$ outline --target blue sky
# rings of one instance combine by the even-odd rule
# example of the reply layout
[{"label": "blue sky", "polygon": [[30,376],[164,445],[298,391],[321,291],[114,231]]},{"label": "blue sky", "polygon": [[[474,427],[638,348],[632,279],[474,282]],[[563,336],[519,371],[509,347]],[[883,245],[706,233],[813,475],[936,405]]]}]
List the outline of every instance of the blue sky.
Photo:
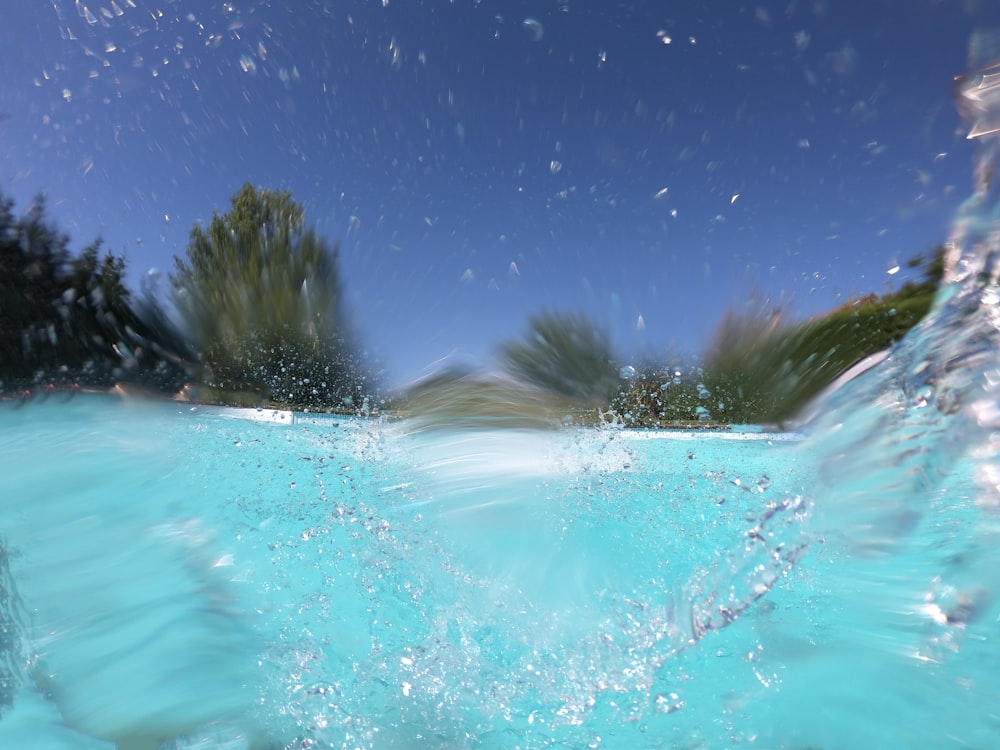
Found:
[{"label": "blue sky", "polygon": [[608,329],[624,360],[703,348],[726,308],[760,291],[803,318],[901,280],[887,271],[946,239],[953,213],[970,188],[972,150],[951,101],[951,78],[964,70],[971,31],[1000,24],[1000,4],[939,0],[827,0],[745,3],[731,1],[489,0],[305,0],[298,2],[163,0],[13,3],[0,30],[0,189],[24,208],[39,191],[47,194],[51,214],[79,248],[97,236],[128,261],[134,288],[154,268],[169,271],[193,224],[208,220],[244,182],[291,191],[319,232],[340,244],[342,272],[352,314],[367,346],[387,366],[389,382],[403,382],[444,357],[486,363],[500,341],[523,334],[529,314],[546,308],[587,313]]}]

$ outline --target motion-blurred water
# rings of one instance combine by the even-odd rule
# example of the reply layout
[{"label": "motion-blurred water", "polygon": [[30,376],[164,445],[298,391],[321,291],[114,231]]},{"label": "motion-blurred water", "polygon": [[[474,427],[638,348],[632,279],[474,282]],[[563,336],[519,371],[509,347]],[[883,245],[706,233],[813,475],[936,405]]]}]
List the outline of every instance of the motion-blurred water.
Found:
[{"label": "motion-blurred water", "polygon": [[314,418],[82,397],[0,410],[0,744],[4,747],[370,747],[824,747],[991,747],[1000,735],[999,559],[997,432],[1000,226],[995,181],[997,70],[980,62],[957,86],[958,102],[982,148],[975,191],[955,224],[948,280],[931,315],[881,364],[827,397],[801,442],[788,436],[637,433],[611,428],[544,430],[471,427],[428,430],[412,423]]},{"label": "motion-blurred water", "polygon": [[[299,418],[296,424],[228,417],[227,412],[166,405],[131,405],[96,397],[4,410],[5,488],[2,521],[21,610],[19,690],[0,723],[3,740],[57,748],[67,728],[115,741],[145,733],[147,745],[183,734],[180,747],[195,746],[207,731],[213,747],[257,740],[277,747],[404,746],[535,746],[617,732],[660,739],[701,723],[716,700],[680,685],[658,689],[694,640],[711,631],[707,588],[721,575],[753,575],[743,546],[748,528],[786,533],[766,517],[800,488],[793,440],[759,434],[743,440],[576,429],[540,432],[496,429],[411,432],[407,423]],[[692,724],[668,715],[693,700]],[[693,620],[691,601],[705,609]]]}]

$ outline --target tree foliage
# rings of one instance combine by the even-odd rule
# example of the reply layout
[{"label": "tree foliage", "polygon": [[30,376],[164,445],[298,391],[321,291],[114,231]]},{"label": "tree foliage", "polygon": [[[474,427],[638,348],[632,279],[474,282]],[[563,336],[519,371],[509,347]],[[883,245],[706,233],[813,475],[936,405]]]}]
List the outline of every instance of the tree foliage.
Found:
[{"label": "tree foliage", "polygon": [[922,319],[930,309],[940,277],[936,261],[932,258],[925,266],[925,278],[919,283],[909,283],[899,290],[882,296],[869,295],[853,301],[823,316],[802,322],[763,325],[759,315],[728,313],[705,357],[706,383],[710,389],[726,395],[731,407],[727,418],[735,422],[781,422],[791,418],[841,374],[868,356],[892,346]]},{"label": "tree foliage", "polygon": [[256,393],[263,399],[311,408],[358,405],[365,386],[343,311],[336,247],[304,227],[304,211],[287,192],[268,191],[246,184],[232,197],[230,212],[214,215],[207,228],[193,227],[185,260],[177,258],[173,277],[176,304],[191,335],[203,367],[204,383],[223,391]]},{"label": "tree foliage", "polygon": [[698,366],[670,367],[647,367],[623,383],[611,406],[616,418],[626,426],[686,426],[692,421],[735,424],[782,423],[792,418],[841,374],[868,356],[892,346],[927,314],[944,276],[944,247],[938,247],[928,255],[918,255],[907,264],[922,271],[922,277],[882,296],[872,294],[854,300],[822,316],[804,321],[788,321],[780,310],[766,300],[752,299],[745,307],[727,310]]},{"label": "tree foliage", "polygon": [[38,385],[69,385],[105,387],[124,380],[167,390],[177,390],[185,375],[179,359],[160,347],[142,317],[134,309],[131,295],[124,283],[126,267],[124,258],[101,253],[101,241],[94,242],[75,256],[68,250],[69,239],[48,222],[43,199],[38,199],[23,217],[14,217],[13,202],[0,196],[0,390],[23,389]]},{"label": "tree foliage", "polygon": [[508,372],[526,382],[580,405],[606,405],[617,388],[619,380],[609,337],[592,322],[583,316],[546,312],[530,318],[529,333],[523,340],[504,344],[501,349],[501,364]]}]

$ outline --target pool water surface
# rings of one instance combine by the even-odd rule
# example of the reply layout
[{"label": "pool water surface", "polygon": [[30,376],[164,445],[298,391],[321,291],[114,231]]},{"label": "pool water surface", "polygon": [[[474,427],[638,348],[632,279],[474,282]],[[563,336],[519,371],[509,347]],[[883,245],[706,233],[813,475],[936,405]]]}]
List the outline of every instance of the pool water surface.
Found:
[{"label": "pool water surface", "polygon": [[956,478],[931,497],[931,511],[898,535],[909,541],[873,553],[842,517],[809,512],[825,481],[808,442],[788,434],[638,432],[611,428],[416,430],[408,423],[81,398],[1,408],[0,524],[7,555],[3,606],[8,616],[0,747],[259,748],[824,747],[986,747],[1000,732],[993,710],[1000,688],[997,649],[988,642],[997,607],[971,572],[994,556],[984,537],[957,536],[968,523],[981,523],[969,488]]}]

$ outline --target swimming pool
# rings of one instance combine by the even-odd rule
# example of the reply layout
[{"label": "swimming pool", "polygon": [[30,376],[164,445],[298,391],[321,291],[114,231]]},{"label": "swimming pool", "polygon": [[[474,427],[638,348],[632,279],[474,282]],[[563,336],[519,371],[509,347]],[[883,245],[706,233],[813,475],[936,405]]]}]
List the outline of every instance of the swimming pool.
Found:
[{"label": "swimming pool", "polygon": [[[891,543],[875,543],[871,517],[854,526],[835,511],[819,513],[838,454],[788,434],[640,432],[616,429],[506,430],[412,430],[409,423],[239,411],[79,396],[68,402],[3,406],[0,524],[9,561],[4,603],[18,634],[4,638],[4,664],[18,669],[0,720],[3,747],[169,747],[173,748],[312,747],[788,747],[987,747],[997,734],[998,650],[991,640],[998,607],[988,592],[997,569],[989,514],[977,505],[961,461],[926,496],[926,512],[914,518],[885,503],[880,526],[895,529]],[[841,477],[838,490],[850,507],[851,477]]]}]

